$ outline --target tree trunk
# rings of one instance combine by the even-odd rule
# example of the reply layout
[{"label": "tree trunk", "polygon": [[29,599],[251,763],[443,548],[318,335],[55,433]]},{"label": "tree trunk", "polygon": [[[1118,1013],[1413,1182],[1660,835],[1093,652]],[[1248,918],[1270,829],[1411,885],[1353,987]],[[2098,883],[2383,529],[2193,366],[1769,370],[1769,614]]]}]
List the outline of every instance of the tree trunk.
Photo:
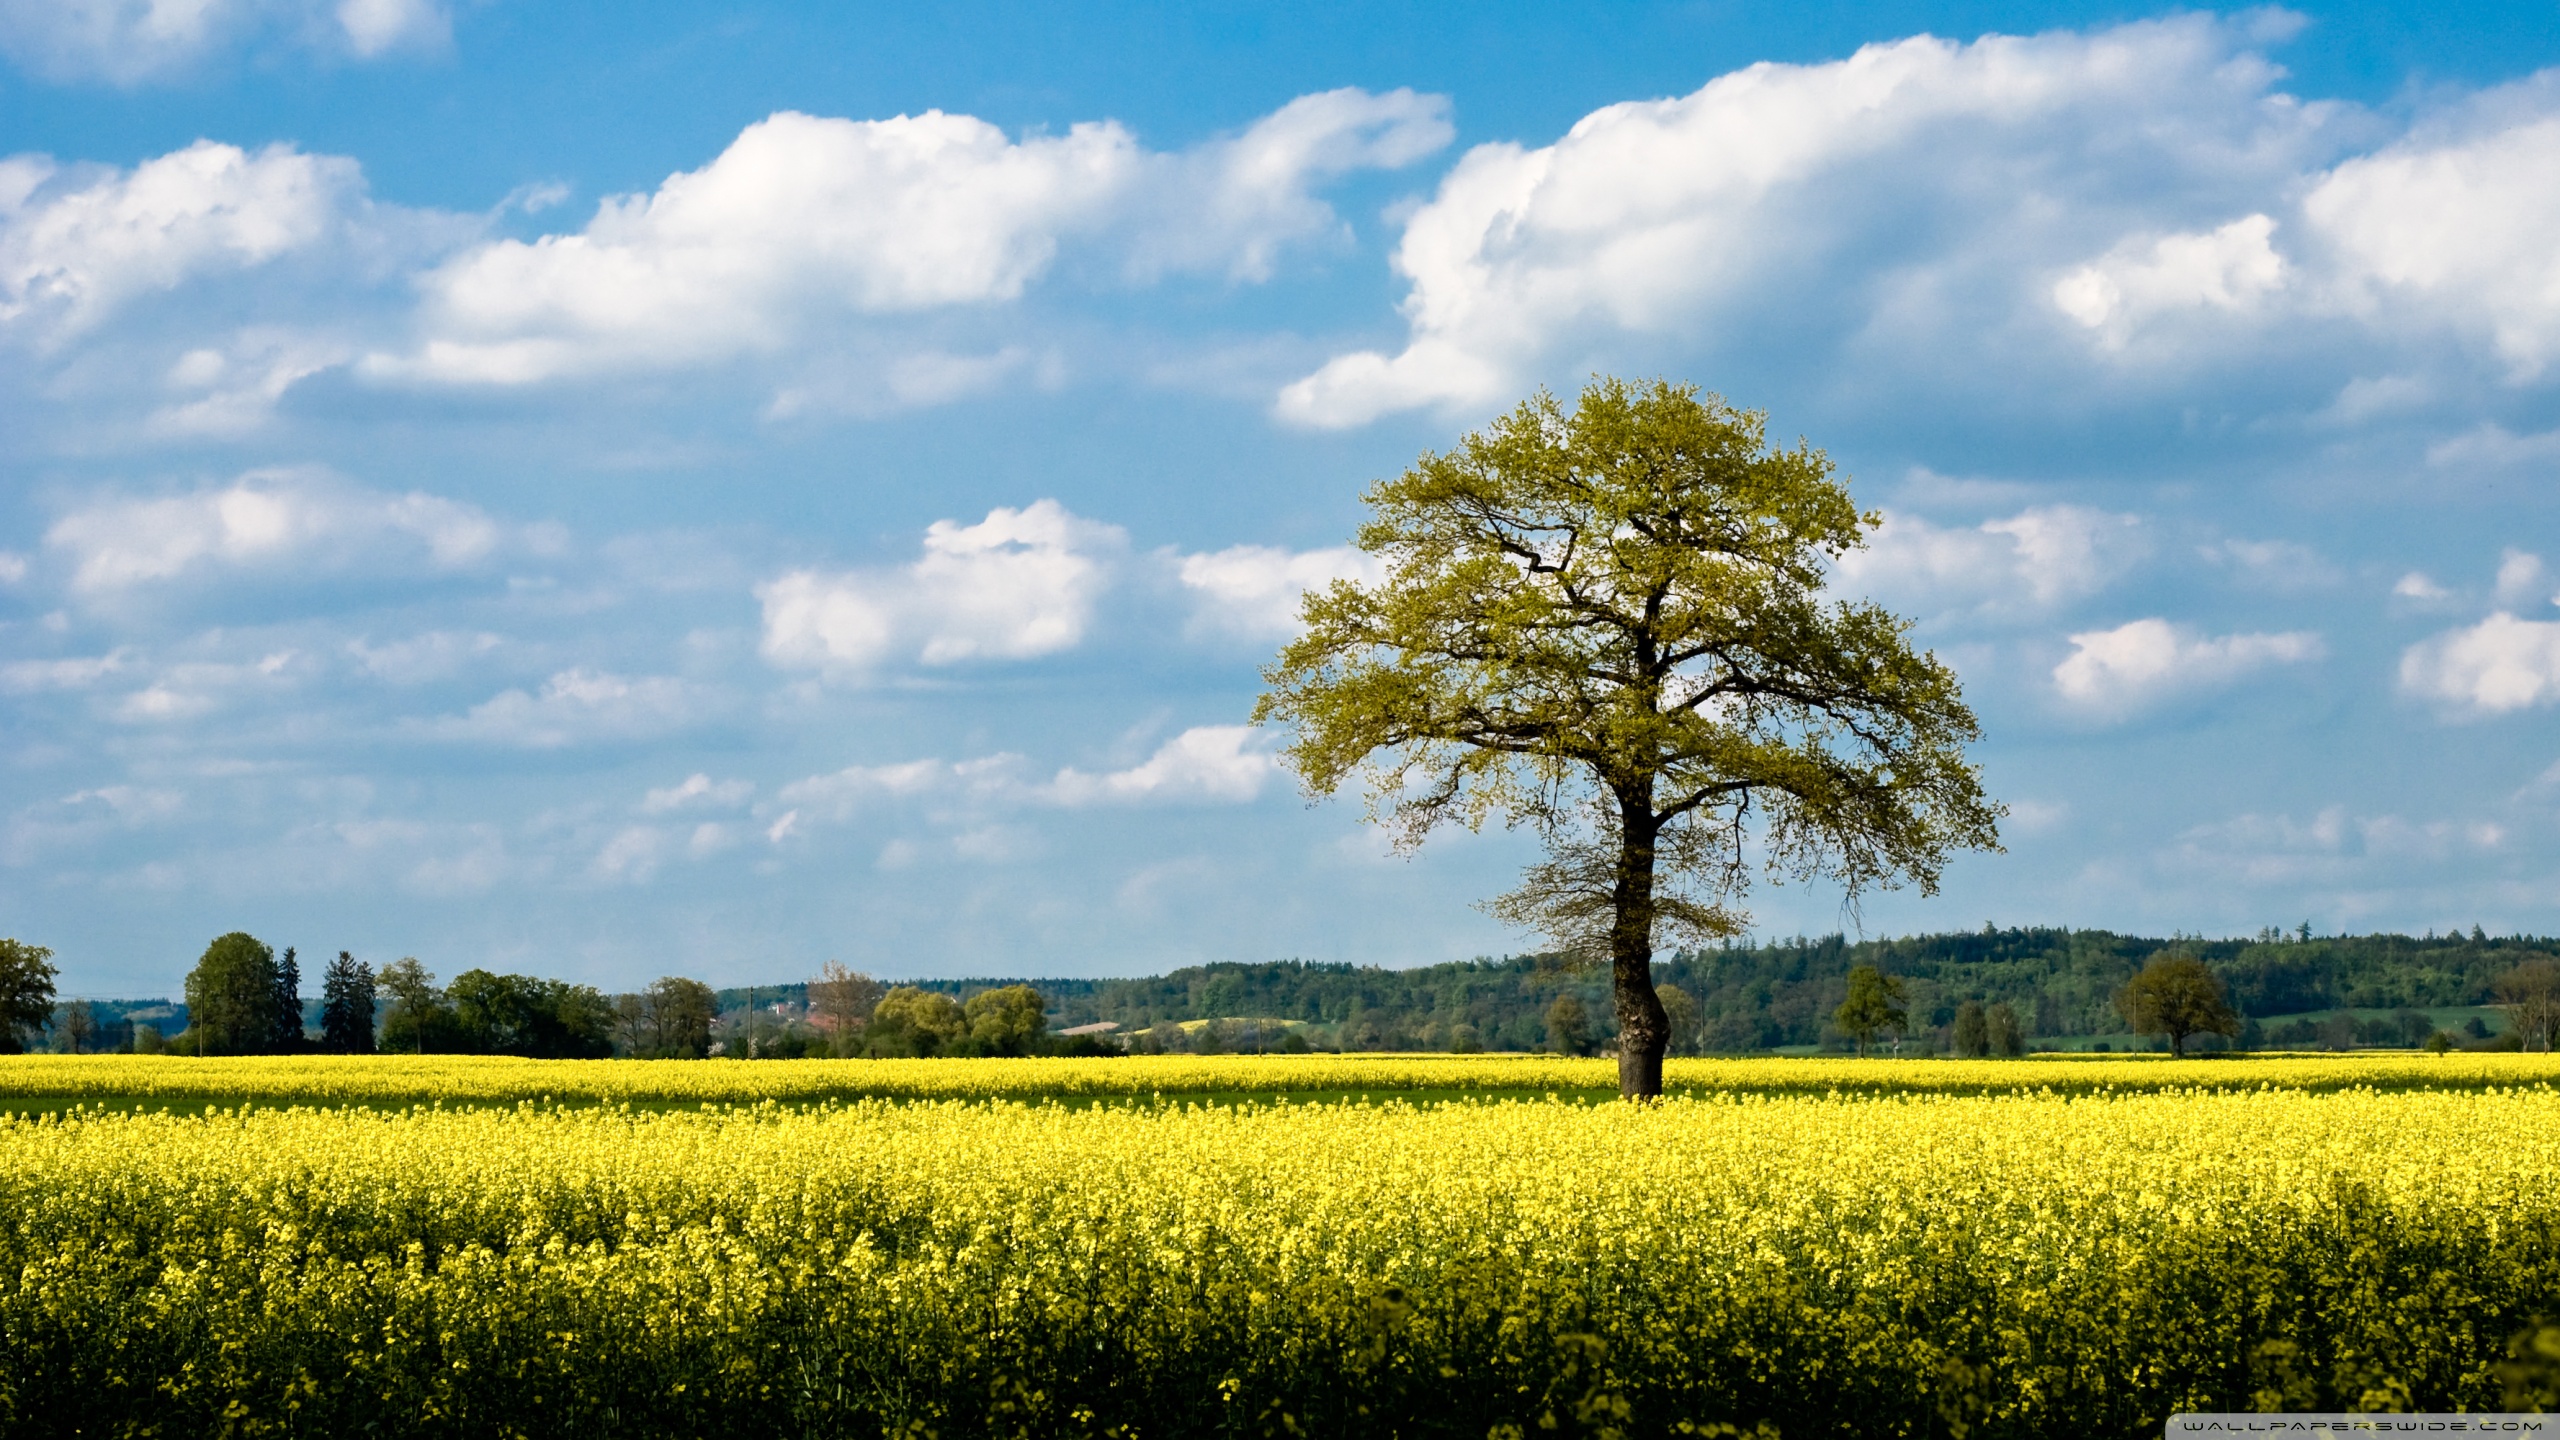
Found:
[{"label": "tree trunk", "polygon": [[1611,935],[1614,1006],[1619,1028],[1619,1069],[1622,1098],[1645,1101],[1661,1096],[1663,1060],[1669,1037],[1669,1023],[1653,984],[1651,970],[1656,833],[1649,784],[1642,794],[1620,795],[1622,847],[1614,896],[1615,912]]}]

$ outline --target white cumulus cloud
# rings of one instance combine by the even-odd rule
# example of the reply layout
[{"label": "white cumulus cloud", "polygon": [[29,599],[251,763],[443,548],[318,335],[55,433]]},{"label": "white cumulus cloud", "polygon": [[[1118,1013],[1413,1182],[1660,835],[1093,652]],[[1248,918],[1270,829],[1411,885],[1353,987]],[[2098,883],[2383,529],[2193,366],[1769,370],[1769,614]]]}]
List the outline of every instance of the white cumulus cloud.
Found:
[{"label": "white cumulus cloud", "polygon": [[1063,769],[1045,786],[1045,796],[1053,803],[1071,807],[1150,802],[1204,802],[1245,803],[1255,798],[1278,765],[1264,746],[1265,734],[1247,726],[1205,726],[1191,728],[1165,742],[1145,762],[1122,770],[1094,773]]},{"label": "white cumulus cloud", "polygon": [[[1407,408],[1481,404],[1521,388],[1522,374],[1562,348],[1596,335],[1713,336],[1721,313],[1759,302],[1791,276],[1805,308],[1857,303],[1858,276],[1877,264],[1907,278],[1940,259],[2020,275],[2085,259],[2089,233],[2164,175],[2260,173],[2271,188],[2291,179],[2319,113],[2266,93],[2277,71],[2240,51],[2249,26],[2189,16],[2098,31],[1953,43],[1925,36],[1864,47],[1846,60],[1821,65],[1754,64],[1676,99],[1615,104],[1586,115],[1553,145],[1486,144],[1471,150],[1406,222],[1394,267],[1408,280],[1406,348],[1343,354],[1279,393],[1277,414],[1294,423],[1339,427]],[[2107,322],[2122,307],[2237,299],[2274,283],[2269,218],[2253,215],[2209,234],[2147,243],[2071,289],[2075,305]]]},{"label": "white cumulus cloud", "polygon": [[908,657],[931,666],[978,660],[1028,659],[1071,648],[1083,638],[1097,599],[1109,585],[1126,536],[1118,528],[1073,515],[1052,499],[1019,508],[997,508],[975,526],[944,519],[928,527],[920,559],[899,569],[788,573],[758,588],[764,619],[763,653],[777,666],[856,673]]},{"label": "white cumulus cloud", "polygon": [[1885,510],[1866,547],[1842,557],[1837,570],[1843,585],[1891,604],[1938,616],[1966,610],[1985,615],[2042,611],[2098,592],[2137,562],[2148,549],[2138,517],[2071,505],[2037,506],[1967,527],[1940,526],[1911,513]]},{"label": "white cumulus cloud", "polygon": [[2105,343],[2120,347],[2131,330],[2159,315],[2203,309],[2244,310],[2282,286],[2286,265],[2270,244],[2276,222],[2266,215],[2255,213],[2206,233],[2176,234],[2152,240],[2128,242],[2104,258],[2075,269],[2053,285],[2054,305],[2079,324],[2099,333]]},{"label": "white cumulus cloud", "polygon": [[2060,696],[2075,707],[2094,712],[2127,713],[2178,694],[2223,686],[2270,665],[2298,663],[2318,659],[2326,652],[2320,636],[2310,632],[2254,633],[2202,636],[2158,618],[2145,618],[2108,630],[2071,634],[2074,652],[2053,668],[2052,679]]},{"label": "white cumulus cloud", "polygon": [[[1064,243],[1087,238],[1117,253],[1116,269],[1140,280],[1176,270],[1217,270],[1245,280],[1266,277],[1280,245],[1339,223],[1310,185],[1351,170],[1406,165],[1448,142],[1445,100],[1346,89],[1302,97],[1236,135],[1175,156],[1148,150],[1117,121],[1078,123],[1063,134],[1016,137],[977,117],[938,111],[863,121],[783,111],[749,126],[709,165],[671,176],[650,194],[609,197],[581,232],[482,244],[424,277],[423,341],[412,353],[371,356],[371,372],[465,383],[520,384],[579,374],[692,365],[784,350],[827,319],[901,317],[1012,302],[1053,266]],[[1023,356],[1002,350],[891,376],[896,398],[924,404],[1020,364]]]},{"label": "white cumulus cloud", "polygon": [[1216,551],[1179,556],[1177,576],[1194,600],[1194,628],[1259,640],[1287,636],[1297,629],[1300,598],[1308,589],[1319,589],[1340,578],[1376,584],[1385,574],[1382,560],[1347,546],[1297,552],[1273,546],[1239,545]]},{"label": "white cumulus cloud", "polygon": [[109,497],[64,514],[46,533],[47,547],[71,562],[73,590],[97,595],[172,580],[200,570],[248,568],[342,571],[359,564],[404,563],[413,568],[447,570],[471,565],[494,551],[504,536],[498,524],[473,505],[419,492],[400,494],[369,490],[317,471],[257,471],[217,489],[156,498]]},{"label": "white cumulus cloud", "polygon": [[2551,240],[2560,230],[2560,79],[2547,73],[2480,98],[2453,126],[2428,129],[2375,153],[2339,164],[2301,202],[2306,218],[2338,253],[2339,283],[2365,307],[2399,307],[2414,326],[2453,321],[2485,336],[2517,375],[2534,376],[2560,354],[2560,250]]},{"label": "white cumulus cloud", "polygon": [[56,80],[104,80],[124,86],[174,77],[238,46],[265,41],[368,61],[400,50],[441,48],[450,41],[450,16],[440,0],[0,0],[0,53]]},{"label": "white cumulus cloud", "polygon": [[1310,184],[1361,170],[1402,168],[1444,148],[1453,137],[1446,98],[1402,89],[1381,94],[1346,88],[1299,97],[1235,135],[1175,156],[1155,158],[1145,218],[1133,235],[1129,268],[1140,277],[1171,270],[1223,270],[1239,281],[1267,279],[1283,244],[1339,226],[1334,210],[1311,193]]},{"label": "white cumulus cloud", "polygon": [[791,807],[777,828],[788,834],[804,816],[841,821],[872,807],[890,803],[923,804],[947,824],[979,825],[991,810],[1030,807],[1075,809],[1143,804],[1233,804],[1251,802],[1278,768],[1264,733],[1247,726],[1199,726],[1168,739],[1144,760],[1120,770],[1088,771],[1069,766],[1043,778],[1020,753],[1004,752],[958,761],[927,759],[879,765],[858,765],[788,783],[777,794],[779,805]]},{"label": "white cumulus cloud", "polygon": [[202,141],[126,170],[59,166],[40,156],[0,159],[0,325],[35,325],[55,339],[88,327],[140,296],[172,290],[201,275],[254,269],[317,246],[337,232],[345,215],[364,201],[361,171],[352,159],[303,153],[280,143],[252,153],[232,145]]},{"label": "white cumulus cloud", "polygon": [[2402,654],[2399,682],[2404,693],[2438,703],[2461,715],[2490,716],[2560,701],[2560,622],[2527,620],[2501,610],[2470,626],[2449,630],[2410,647]]}]

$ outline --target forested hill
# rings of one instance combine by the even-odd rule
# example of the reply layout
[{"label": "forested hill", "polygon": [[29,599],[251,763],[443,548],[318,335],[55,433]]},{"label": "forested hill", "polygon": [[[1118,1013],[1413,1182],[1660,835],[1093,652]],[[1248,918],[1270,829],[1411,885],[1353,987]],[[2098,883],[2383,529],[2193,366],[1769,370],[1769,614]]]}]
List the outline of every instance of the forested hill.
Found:
[{"label": "forested hill", "polygon": [[[2222,977],[2237,1009],[2258,1020],[2341,1010],[2424,1011],[2490,1004],[2494,979],[2523,961],[2560,950],[2555,939],[2469,935],[2316,937],[2269,932],[2244,940],[2148,937],[2052,927],[1979,931],[1853,942],[1838,935],[1684,953],[1657,963],[1657,981],[1677,985],[1699,1003],[1700,1025],[1688,1049],[1731,1051],[1837,1042],[1827,1025],[1853,965],[1869,963],[1903,980],[1914,1040],[1925,1047],[1965,999],[2011,1004],[2033,1038],[2056,1040],[2124,1033],[2111,997],[2145,959],[2165,949],[2194,954]],[[1563,968],[1547,957],[1515,957],[1395,970],[1293,961],[1195,966],[1157,977],[1096,980],[1035,979],[1059,1027],[1109,1020],[1131,1031],[1170,1021],[1242,1018],[1314,1022],[1345,1048],[1447,1048],[1460,1033],[1490,1049],[1528,1049],[1545,1043],[1544,1016],[1559,993],[1578,994],[1604,1030],[1609,1026],[1604,972]],[[1012,981],[916,982],[957,996]],[[722,994],[743,1004],[744,990]]]}]

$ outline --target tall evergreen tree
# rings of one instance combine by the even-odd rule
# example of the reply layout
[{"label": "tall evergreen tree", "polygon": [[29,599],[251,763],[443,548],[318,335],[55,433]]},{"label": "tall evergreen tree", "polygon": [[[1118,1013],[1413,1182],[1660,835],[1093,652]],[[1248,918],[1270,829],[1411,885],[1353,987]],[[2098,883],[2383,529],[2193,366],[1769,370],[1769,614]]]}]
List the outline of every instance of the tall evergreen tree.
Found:
[{"label": "tall evergreen tree", "polygon": [[375,1051],[376,986],[369,964],[355,960],[349,952],[342,950],[326,969],[323,982],[322,1045],[336,1053],[369,1054]]},{"label": "tall evergreen tree", "polygon": [[300,975],[295,948],[288,946],[276,965],[274,986],[270,1004],[270,1034],[266,1048],[271,1052],[284,1053],[299,1049],[305,1040],[301,997],[299,993]]}]

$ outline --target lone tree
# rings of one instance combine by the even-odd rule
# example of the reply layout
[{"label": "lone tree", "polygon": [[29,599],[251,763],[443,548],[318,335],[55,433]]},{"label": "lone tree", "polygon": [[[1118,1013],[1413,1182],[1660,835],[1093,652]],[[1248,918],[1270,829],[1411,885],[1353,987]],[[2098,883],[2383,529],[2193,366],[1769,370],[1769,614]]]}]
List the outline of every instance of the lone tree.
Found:
[{"label": "lone tree", "polygon": [[1254,719],[1295,729],[1285,755],[1312,795],[1328,795],[1357,774],[1367,783],[1368,809],[1408,851],[1444,822],[1529,824],[1548,852],[1490,912],[1549,934],[1572,956],[1611,965],[1624,1095],[1658,1096],[1669,1028],[1650,975],[1657,939],[1701,940],[1740,932],[1754,839],[1773,878],[1834,876],[1850,894],[1909,883],[1932,893],[1950,851],[1997,848],[1998,817],[1962,747],[1979,733],[1951,670],[1909,644],[1907,623],[1879,607],[1823,597],[1829,564],[1862,545],[1877,517],[1860,513],[1822,452],[1768,446],[1764,418],[1686,386],[1596,379],[1570,413],[1547,393],[1369,491],[1358,547],[1385,562],[1376,584],[1341,579],[1303,599],[1304,632],[1269,669]]},{"label": "lone tree", "polygon": [[2175,1057],[2184,1058],[2184,1040],[2199,1033],[2239,1034],[2242,1022],[2225,1000],[2222,983],[2195,957],[2163,951],[2153,956],[2119,993],[2116,1004],[2136,1034],[2167,1034]]},{"label": "lone tree", "polygon": [[1870,964],[1854,965],[1847,978],[1847,993],[1842,1004],[1834,1011],[1834,1025],[1856,1042],[1860,1056],[1864,1056],[1876,1035],[1889,1030],[1897,1035],[1907,1031],[1908,1013],[1899,1003],[1906,997],[1900,979],[1883,973]]}]

